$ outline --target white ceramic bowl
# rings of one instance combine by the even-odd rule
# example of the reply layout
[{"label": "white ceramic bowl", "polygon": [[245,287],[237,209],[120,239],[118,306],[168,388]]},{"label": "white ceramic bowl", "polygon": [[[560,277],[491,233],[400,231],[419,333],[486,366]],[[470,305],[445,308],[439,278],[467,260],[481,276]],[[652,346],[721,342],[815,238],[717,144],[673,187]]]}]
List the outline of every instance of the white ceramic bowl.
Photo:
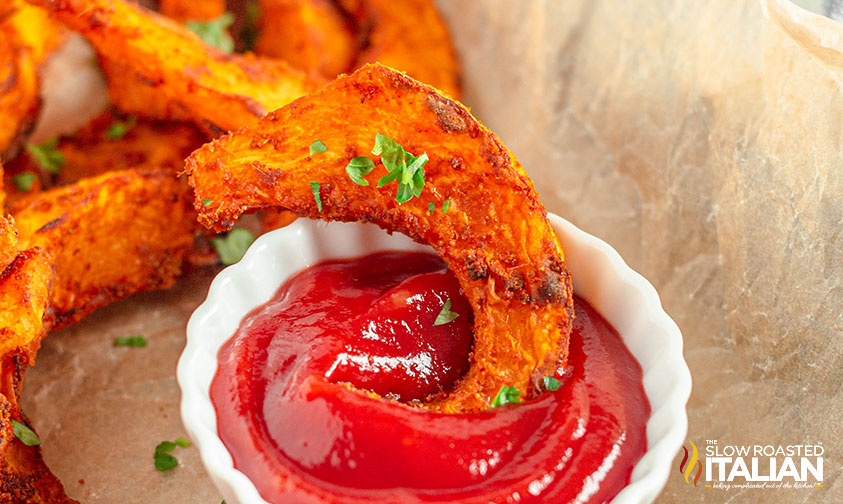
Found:
[{"label": "white ceramic bowl", "polygon": [[[217,354],[223,343],[233,335],[243,317],[254,308],[268,301],[285,280],[298,271],[326,259],[358,256],[382,249],[431,250],[399,234],[390,235],[374,226],[355,223],[329,223],[299,219],[290,226],[268,233],[255,241],[242,260],[219,273],[210,286],[207,298],[193,313],[187,325],[187,344],[178,363],[178,381],[182,391],[181,414],[187,432],[199,450],[207,470],[229,504],[266,504],[250,480],[233,466],[232,458],[218,436],[215,412],[208,392],[217,368]],[[613,500],[614,504],[650,503],[665,486],[674,456],[684,441],[687,429],[686,403],[691,390],[691,377],[682,353],[683,341],[678,327],[663,310],[657,293],[651,284],[627,265],[611,246],[552,214],[549,221],[562,242],[568,266],[572,273],[575,291],[603,315],[619,332],[630,351],[642,366],[644,389],[653,410],[647,424],[647,451],[634,468],[630,483]]]}]

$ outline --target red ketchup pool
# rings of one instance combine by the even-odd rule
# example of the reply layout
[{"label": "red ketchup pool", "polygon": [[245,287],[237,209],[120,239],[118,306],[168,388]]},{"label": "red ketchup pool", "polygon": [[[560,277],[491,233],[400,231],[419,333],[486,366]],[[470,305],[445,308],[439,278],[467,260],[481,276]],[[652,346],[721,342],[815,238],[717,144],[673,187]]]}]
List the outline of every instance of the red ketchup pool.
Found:
[{"label": "red ketchup pool", "polygon": [[[273,503],[424,502],[500,503],[509,502],[607,502],[628,483],[633,466],[646,450],[645,426],[650,410],[641,383],[641,370],[614,329],[586,303],[578,298],[567,369],[557,376],[562,386],[522,404],[499,407],[479,414],[446,415],[411,407],[433,394],[447,393],[469,366],[472,341],[472,314],[455,278],[438,257],[426,253],[384,252],[361,258],[320,263],[290,278],[270,301],[251,312],[219,353],[219,368],[211,388],[221,439],[233,456],[235,466],[249,477],[265,500]],[[457,318],[449,322],[433,325],[448,300]],[[386,399],[359,391],[373,391]]]}]

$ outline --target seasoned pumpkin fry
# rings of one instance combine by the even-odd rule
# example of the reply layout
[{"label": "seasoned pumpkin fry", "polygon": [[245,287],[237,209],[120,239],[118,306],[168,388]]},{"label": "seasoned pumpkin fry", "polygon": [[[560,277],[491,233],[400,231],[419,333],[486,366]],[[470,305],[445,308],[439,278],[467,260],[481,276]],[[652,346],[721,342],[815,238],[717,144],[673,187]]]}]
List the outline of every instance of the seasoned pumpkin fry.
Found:
[{"label": "seasoned pumpkin fry", "polygon": [[106,174],[24,199],[11,206],[22,248],[38,246],[55,253],[55,275],[44,325],[51,330],[76,322],[95,309],[139,291],[171,287],[179,273],[183,261],[194,244],[195,215],[189,204],[189,188],[169,170],[129,170]]},{"label": "seasoned pumpkin fry", "polygon": [[[143,93],[141,101],[133,96],[133,86],[119,86],[114,74],[110,75],[110,95],[114,103],[123,111],[143,116],[165,119],[188,118],[214,132],[232,130],[254,122],[265,113],[321,86],[323,82],[300,73],[283,62],[258,58],[253,55],[227,55],[208,47],[198,36],[174,21],[122,0],[27,0],[33,4],[43,6],[69,27],[79,32],[89,40],[104,58],[123,62],[123,79],[132,79],[156,90],[156,94]],[[149,96],[153,96],[160,102],[148,103]]]},{"label": "seasoned pumpkin fry", "polygon": [[[367,65],[350,76],[341,77],[324,89],[267,115],[257,124],[207,144],[187,158],[186,167],[195,190],[195,205],[202,223],[221,231],[230,227],[242,213],[275,207],[287,208],[300,216],[343,221],[366,220],[433,246],[456,275],[475,313],[475,344],[471,369],[450,395],[428,406],[445,412],[485,410],[502,385],[515,386],[531,394],[540,389],[540,382],[565,362],[572,319],[572,287],[561,247],[546,218],[546,210],[520,164],[493,133],[481,125],[465,107],[400,73],[379,65]],[[378,179],[388,173],[380,163],[364,179],[369,185],[358,185],[346,172],[346,167],[355,156],[369,156],[378,133],[394,140],[415,156],[427,155],[423,190],[401,205],[396,200],[395,182],[378,189]],[[319,139],[328,149],[321,154],[310,154],[309,145]]]},{"label": "seasoned pumpkin fry", "polygon": [[7,160],[12,157],[33,125],[39,106],[38,84],[35,63],[24,47],[14,27],[8,21],[0,25],[0,160]]},{"label": "seasoned pumpkin fry", "polygon": [[338,2],[355,22],[360,30],[362,51],[358,55],[354,64],[355,68],[367,63],[377,62],[405,72],[412,77],[445,92],[458,99],[461,95],[459,68],[446,26],[431,0],[339,0]]},{"label": "seasoned pumpkin fry", "polygon": [[[107,82],[112,95],[121,97],[118,101],[125,110],[143,110],[143,114],[148,117],[190,120],[190,116],[178,105],[161,99],[157,86],[150,86],[148,82],[143,79],[139,79],[133,63],[126,63],[122,58],[114,60],[101,56],[100,65],[107,77]],[[196,21],[207,21],[221,16],[225,11],[226,6],[224,1],[214,0],[161,0],[159,4],[159,12],[171,19],[183,23],[189,20]]]},{"label": "seasoned pumpkin fry", "polygon": [[447,92],[456,98],[460,98],[459,68],[447,29],[431,0],[413,0],[397,2],[390,0],[342,0],[337,2],[344,10],[338,10],[334,3],[327,0],[261,0],[260,36],[255,50],[260,54],[284,59],[297,68],[330,77],[375,61],[405,72],[412,77]]},{"label": "seasoned pumpkin fry", "polygon": [[[33,362],[35,353],[45,332],[77,321],[96,308],[141,290],[169,287],[174,281],[183,261],[193,244],[195,216],[189,204],[189,189],[184,181],[176,179],[171,168],[154,171],[128,171],[104,174],[72,185],[29,197],[12,205],[20,226],[20,246],[33,247],[17,255],[0,276],[0,358],[2,362],[0,398],[0,502],[43,503],[71,503],[75,501],[66,497],[61,484],[44,464],[38,446],[27,446],[14,435],[12,420],[25,424],[18,402],[23,373]],[[16,250],[17,239],[11,218],[0,220],[0,242]]]},{"label": "seasoned pumpkin fry", "polygon": [[[207,136],[191,124],[120,116],[109,110],[99,116],[86,126],[71,136],[60,140],[56,149],[62,152],[66,161],[55,181],[56,185],[65,185],[107,172],[139,167],[169,169],[173,175],[182,170],[184,157],[207,141]],[[31,157],[27,157],[28,162],[32,161]]]},{"label": "seasoned pumpkin fry", "polygon": [[34,124],[40,105],[38,71],[40,66],[63,39],[63,29],[42,10],[29,6],[18,0],[13,0],[5,3],[0,9],[0,78],[0,161],[11,159],[22,144]]},{"label": "seasoned pumpkin fry", "polygon": [[[8,163],[5,178],[10,204],[40,191],[42,179],[49,183],[47,187],[67,185],[88,177],[99,175],[106,172],[131,168],[170,169],[174,175],[183,169],[183,159],[206,141],[207,137],[192,124],[152,120],[118,115],[114,110],[108,110],[95,118],[87,125],[70,136],[59,139],[55,148],[64,158],[58,174],[46,173],[32,154],[26,152]],[[38,174],[31,187],[24,191],[15,186],[14,178],[22,173]]]},{"label": "seasoned pumpkin fry", "polygon": [[43,318],[48,300],[50,281],[53,275],[52,256],[44,249],[34,248],[20,253],[0,274],[0,502],[29,503],[49,503],[62,504],[75,502],[65,496],[62,485],[43,463],[38,446],[27,446],[15,436],[13,421],[27,425],[20,409],[19,402],[24,372],[31,365],[44,333]]},{"label": "seasoned pumpkin fry", "polygon": [[255,49],[258,54],[280,59],[303,71],[333,77],[340,73],[349,71],[354,63],[357,41],[353,28],[340,10],[330,0],[259,0],[261,17],[259,21],[260,33]]},{"label": "seasoned pumpkin fry", "polygon": [[17,246],[17,235],[11,216],[0,220],[0,304],[0,502],[33,503],[75,503],[65,496],[61,484],[45,465],[38,446],[27,446],[15,436],[13,421],[23,424],[27,424],[20,409],[19,402],[24,372],[32,363],[45,331],[43,319],[48,302],[50,283],[53,276],[52,255],[40,247],[19,252]]}]

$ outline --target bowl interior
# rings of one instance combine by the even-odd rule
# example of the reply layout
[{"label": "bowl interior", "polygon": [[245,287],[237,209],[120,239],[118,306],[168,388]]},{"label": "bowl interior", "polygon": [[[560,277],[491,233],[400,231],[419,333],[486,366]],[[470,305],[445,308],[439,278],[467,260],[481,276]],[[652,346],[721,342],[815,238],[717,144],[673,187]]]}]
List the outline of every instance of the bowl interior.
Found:
[{"label": "bowl interior", "polygon": [[[233,466],[232,458],[217,435],[216,417],[209,395],[210,384],[216,371],[217,354],[222,344],[232,336],[243,317],[254,308],[268,301],[283,282],[293,274],[323,260],[359,256],[379,250],[433,250],[399,234],[389,234],[371,224],[325,222],[300,219],[289,226],[266,234],[254,243],[240,262],[223,270],[212,282],[207,298],[193,313],[187,325],[187,344],[178,364],[178,379],[182,392],[181,414],[186,429],[197,446],[207,469],[228,503],[264,503],[253,484]],[[645,279],[629,268],[608,244],[582,231],[558,216],[550,215],[550,222],[562,242],[576,292],[601,313],[619,332],[630,351],[642,366],[644,386],[652,411],[647,427],[648,450],[635,467],[629,484],[614,498],[613,503],[651,502],[664,487],[674,455],[684,441],[687,425],[685,407],[690,391],[690,376],[682,354],[682,338],[678,329],[662,308],[656,291]]]}]

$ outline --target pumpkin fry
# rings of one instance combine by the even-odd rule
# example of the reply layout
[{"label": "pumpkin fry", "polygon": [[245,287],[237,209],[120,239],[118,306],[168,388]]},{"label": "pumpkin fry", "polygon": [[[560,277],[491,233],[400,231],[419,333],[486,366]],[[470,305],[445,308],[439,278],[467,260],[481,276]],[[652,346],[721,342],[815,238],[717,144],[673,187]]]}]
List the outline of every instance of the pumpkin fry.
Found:
[{"label": "pumpkin fry", "polygon": [[[485,410],[502,385],[514,386],[531,394],[541,389],[541,380],[565,363],[573,312],[572,289],[561,247],[546,218],[546,211],[519,162],[491,131],[482,126],[464,107],[403,74],[379,65],[367,65],[350,76],[341,77],[324,89],[267,115],[257,124],[207,144],[187,158],[186,167],[195,190],[195,205],[202,223],[219,231],[229,228],[242,213],[277,207],[287,208],[300,216],[342,221],[365,220],[432,246],[455,274],[475,313],[475,345],[471,369],[451,394],[427,406],[445,412]],[[369,175],[368,186],[359,185],[346,174],[346,166],[355,156],[369,156],[377,132],[393,139],[415,155],[428,154],[424,191],[401,205],[396,200],[395,185],[377,188],[376,181],[387,172],[381,166]],[[311,155],[308,146],[318,138],[329,148],[321,154]],[[309,182],[316,181],[320,186],[321,213]],[[449,199],[449,212],[429,213],[429,202],[439,208]]]},{"label": "pumpkin fry", "polygon": [[24,142],[34,124],[40,105],[38,70],[52,52],[64,38],[64,32],[59,24],[54,21],[42,10],[28,5],[18,0],[14,0],[1,7],[0,18],[0,161],[11,159]]},{"label": "pumpkin fry", "polygon": [[45,332],[77,321],[97,308],[141,290],[169,287],[174,282],[183,261],[193,244],[194,214],[188,204],[189,189],[183,181],[176,179],[170,168],[154,171],[123,171],[90,178],[73,185],[34,195],[11,205],[21,232],[17,238],[11,217],[0,221],[0,243],[31,248],[18,254],[0,275],[0,410],[0,502],[73,503],[64,493],[62,485],[44,464],[38,446],[27,446],[14,436],[12,420],[25,424],[18,402],[24,371],[32,362]]},{"label": "pumpkin fry", "polygon": [[[189,116],[182,108],[162,99],[159,95],[158,87],[149,85],[149,82],[138,78],[137,70],[131,62],[127,63],[124,59],[111,59],[100,55],[100,65],[106,75],[110,93],[114,97],[118,97],[113,101],[122,105],[124,110],[142,110],[145,116],[155,118],[164,118],[190,120]],[[226,6],[224,1],[214,0],[161,0],[159,4],[159,12],[165,16],[181,23],[191,20],[207,21],[221,16],[225,11]]]},{"label": "pumpkin fry", "polygon": [[357,43],[353,28],[340,10],[329,0],[259,0],[261,15],[259,21],[260,33],[255,49],[258,54],[284,60],[302,71],[333,77],[340,73],[349,71],[354,63]]},{"label": "pumpkin fry", "polygon": [[[88,124],[70,136],[60,138],[55,148],[63,157],[64,161],[58,174],[45,173],[36,160],[30,154],[23,154],[8,163],[5,182],[9,204],[32,195],[46,188],[71,184],[88,177],[96,176],[111,171],[117,171],[131,168],[168,169],[174,174],[182,170],[184,158],[208,139],[202,132],[190,123],[169,122],[122,116],[110,109],[96,117]],[[32,186],[25,191],[15,186],[14,178],[22,173],[38,174]],[[45,188],[41,187],[42,178],[48,183]]]},{"label": "pumpkin fry", "polygon": [[184,260],[194,243],[195,215],[189,205],[189,188],[168,169],[140,171],[130,170],[106,174],[20,200],[11,206],[22,248],[38,246],[55,254],[55,275],[44,325],[50,330],[59,328],[78,321],[95,309],[139,291],[167,288],[173,284]]},{"label": "pumpkin fry", "polygon": [[337,3],[342,10],[327,0],[261,0],[260,36],[256,48],[258,54],[284,59],[297,68],[329,77],[357,68],[366,63],[378,62],[405,72],[412,77],[442,90],[457,98],[461,95],[459,69],[447,28],[431,0],[413,0],[398,2],[390,0],[342,0]]},{"label": "pumpkin fry", "polygon": [[405,72],[413,78],[446,92],[458,100],[461,95],[459,67],[447,28],[431,0],[406,0],[399,2],[392,0],[338,0],[341,6],[362,30],[360,46],[364,48],[358,55],[354,64],[355,68],[367,63],[377,62]]},{"label": "pumpkin fry", "polygon": [[77,502],[66,497],[61,484],[45,465],[41,457],[39,446],[27,446],[15,436],[13,421],[23,424],[27,423],[20,409],[19,402],[24,372],[32,363],[44,332],[43,317],[48,300],[50,281],[53,275],[52,256],[42,248],[34,248],[20,253],[0,274],[0,502],[65,504]]},{"label": "pumpkin fry", "polygon": [[20,137],[24,135],[33,124],[39,104],[36,75],[33,63],[22,49],[15,32],[7,22],[0,26],[0,59],[3,63],[0,67],[0,123],[0,160],[7,159],[11,156],[7,151],[14,151],[21,143]]},{"label": "pumpkin fry", "polygon": [[31,365],[44,333],[43,318],[48,301],[50,282],[53,274],[51,254],[40,248],[35,248],[19,253],[17,246],[17,235],[11,216],[0,220],[0,502],[14,502],[33,503],[48,502],[57,504],[75,502],[66,498],[61,484],[43,463],[38,446],[28,446],[15,437],[13,421],[26,424],[19,403],[24,372]]},{"label": "pumpkin fry", "polygon": [[[215,133],[235,129],[253,122],[267,112],[320,87],[323,82],[294,70],[284,62],[258,58],[253,55],[228,55],[208,47],[198,36],[172,20],[121,0],[26,0],[50,11],[61,21],[87,38],[104,58],[120,62],[117,73],[108,73],[111,100],[124,112],[162,119],[189,119]],[[135,97],[134,85],[139,83],[153,89],[156,93],[141,93]]]}]

